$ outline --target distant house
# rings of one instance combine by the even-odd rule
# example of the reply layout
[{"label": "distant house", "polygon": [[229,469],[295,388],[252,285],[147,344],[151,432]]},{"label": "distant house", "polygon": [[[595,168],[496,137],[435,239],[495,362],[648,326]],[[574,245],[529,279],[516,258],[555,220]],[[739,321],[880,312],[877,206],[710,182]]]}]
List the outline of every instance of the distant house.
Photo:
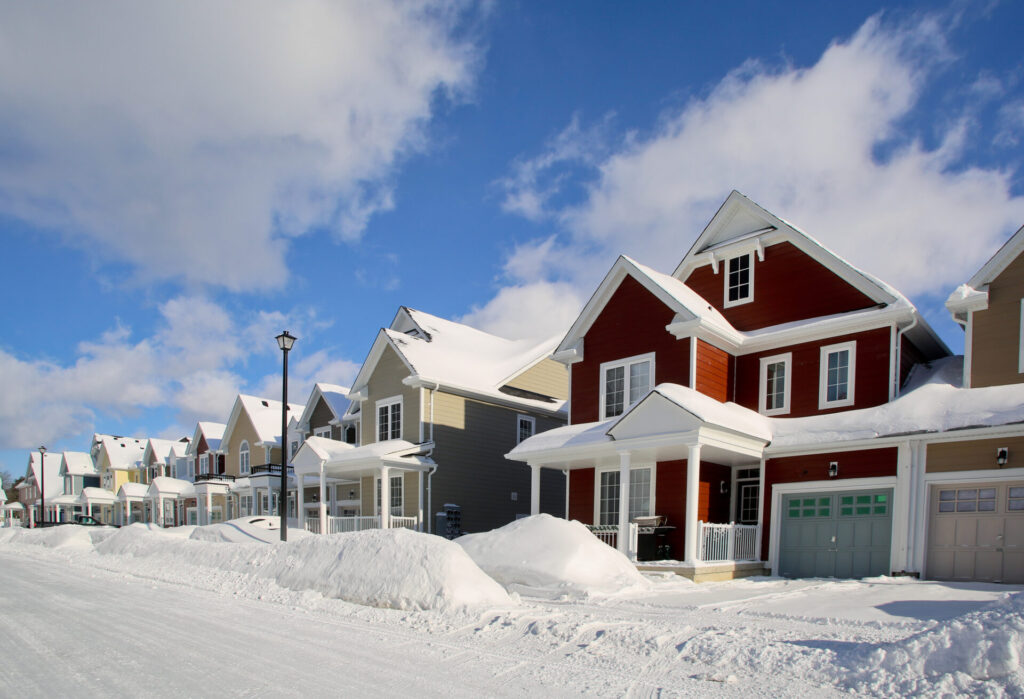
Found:
[{"label": "distant house", "polygon": [[112,524],[119,523],[122,510],[116,494],[125,483],[140,483],[142,478],[143,464],[142,462],[148,440],[143,438],[135,438],[101,434],[96,434],[93,438],[90,453],[100,476],[100,488],[84,488],[80,497],[81,503],[85,509],[105,523]]},{"label": "distant house", "polygon": [[177,471],[175,475],[177,479],[195,483],[195,489],[191,496],[184,497],[177,505],[176,520],[178,524],[200,524],[199,497],[203,500],[203,512],[207,517],[217,506],[222,514],[227,512],[230,501],[228,494],[232,482],[222,475],[225,473],[225,457],[220,451],[222,439],[226,428],[225,424],[206,421],[199,421],[185,452],[184,458],[178,460]]},{"label": "distant house", "polygon": [[[308,437],[293,459],[296,473],[316,476],[323,485],[323,501],[330,483],[341,489],[358,514],[328,519],[326,503],[310,527],[336,530],[354,527],[399,525],[437,532],[435,518],[457,508],[461,530],[481,531],[500,526],[529,511],[530,472],[525,466],[509,467],[502,455],[523,438],[565,424],[564,402],[568,392],[567,371],[548,357],[556,342],[511,341],[402,306],[388,328],[380,330],[347,396],[352,401],[341,423],[356,425],[358,439],[351,444],[316,436]],[[564,511],[564,476],[552,473],[543,482],[542,509],[561,515]]]},{"label": "distant house", "polygon": [[[64,492],[63,479],[59,476],[62,457],[58,454],[41,454],[37,451],[30,451],[24,480],[17,486],[19,499],[25,513],[25,523],[31,526],[43,521],[42,507],[44,499],[46,511],[45,522],[56,522],[58,505],[53,501]],[[40,498],[41,492],[46,497]],[[45,492],[41,489],[45,484]]]},{"label": "distant house", "polygon": [[81,512],[82,506],[80,499],[83,489],[87,487],[98,487],[100,483],[99,473],[89,453],[85,452],[64,451],[60,457],[59,477],[63,480],[63,494],[55,498],[54,502],[58,508],[58,521],[74,521],[74,515]]},{"label": "distant house", "polygon": [[187,437],[182,437],[176,440],[171,440],[150,438],[147,442],[142,458],[142,465],[139,482],[149,485],[155,477],[175,477],[174,473],[178,464],[178,460],[186,455],[191,439]]}]

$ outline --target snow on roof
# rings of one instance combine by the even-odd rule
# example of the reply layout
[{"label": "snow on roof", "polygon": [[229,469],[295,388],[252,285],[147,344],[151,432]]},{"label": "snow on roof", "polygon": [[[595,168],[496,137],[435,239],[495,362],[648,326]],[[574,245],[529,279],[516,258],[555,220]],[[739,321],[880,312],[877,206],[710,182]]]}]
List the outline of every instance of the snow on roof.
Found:
[{"label": "snow on roof", "polygon": [[219,448],[226,428],[225,424],[206,421],[201,421],[197,423],[197,438],[194,443],[198,444],[198,435],[202,435],[205,439],[209,450],[215,451]]},{"label": "snow on roof", "polygon": [[[671,383],[664,383],[656,386],[651,392],[660,394],[706,423],[719,426],[768,441],[772,439],[772,432],[767,418],[756,412],[732,402],[723,403],[691,388]],[[625,413],[620,419],[625,418]]]},{"label": "snow on roof", "polygon": [[564,401],[547,401],[525,398],[503,393],[499,389],[516,376],[549,356],[558,343],[557,336],[538,342],[531,340],[511,340],[484,332],[466,325],[447,320],[413,309],[403,308],[393,327],[382,331],[392,346],[410,368],[413,375],[429,383],[440,383],[448,387],[555,412],[563,407]]},{"label": "snow on roof", "polygon": [[87,500],[91,502],[107,503],[111,504],[117,501],[117,497],[113,492],[99,487],[85,487],[82,491],[78,499],[79,502],[84,504]]},{"label": "snow on roof", "polygon": [[507,454],[507,458],[515,460],[527,460],[527,456],[534,453],[563,449],[587,447],[611,441],[607,433],[608,429],[616,422],[618,418],[612,418],[607,420],[567,425],[538,433],[523,441]]},{"label": "snow on roof", "polygon": [[166,462],[169,456],[184,456],[190,441],[171,440],[150,438],[147,444],[146,452],[152,452],[158,461]]},{"label": "snow on roof", "polygon": [[161,476],[154,478],[145,493],[146,497],[152,498],[161,495],[166,495],[171,494],[185,497],[189,497],[195,494],[194,486],[191,482],[174,478]]},{"label": "snow on roof", "polygon": [[317,382],[314,387],[301,414],[293,417],[297,425],[308,425],[311,418],[319,397],[323,398],[335,419],[340,420],[346,415],[351,403],[348,397],[350,389],[339,385]]},{"label": "snow on roof", "polygon": [[137,463],[142,461],[148,440],[143,438],[130,438],[101,435],[101,449],[106,450],[111,468],[117,470],[134,470],[138,468]]},{"label": "snow on roof", "polygon": [[[282,406],[280,401],[242,394],[238,394],[238,401],[248,415],[258,436],[260,443],[267,444],[281,444],[281,428]],[[304,407],[300,404],[289,403],[288,410],[291,415],[300,415]]]},{"label": "snow on roof", "polygon": [[659,272],[624,255],[622,257],[650,279],[655,284],[676,300],[696,317],[701,318],[716,326],[732,332],[737,332],[726,318],[705,299],[687,285],[672,276]]},{"label": "snow on roof", "polygon": [[133,498],[144,498],[149,487],[145,484],[132,482],[129,482],[122,485],[119,489],[117,495],[118,500],[123,501],[130,497]]},{"label": "snow on roof", "polygon": [[62,454],[62,464],[65,471],[68,475],[97,475],[97,469],[90,454],[85,452],[64,451]]},{"label": "snow on roof", "polygon": [[26,478],[33,478],[37,486],[40,482],[40,475],[45,476],[45,489],[44,496],[47,500],[63,493],[64,489],[63,480],[60,476],[60,468],[63,456],[55,453],[46,455],[44,462],[46,468],[41,472],[41,455],[37,450],[30,452],[29,466],[26,470]]}]

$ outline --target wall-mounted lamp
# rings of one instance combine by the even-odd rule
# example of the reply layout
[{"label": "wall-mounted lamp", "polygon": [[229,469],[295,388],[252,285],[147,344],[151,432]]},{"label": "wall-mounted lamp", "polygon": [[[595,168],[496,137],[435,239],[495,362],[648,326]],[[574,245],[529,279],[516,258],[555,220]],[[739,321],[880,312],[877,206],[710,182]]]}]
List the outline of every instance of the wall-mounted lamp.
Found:
[{"label": "wall-mounted lamp", "polygon": [[727,481],[721,479],[720,484],[720,494],[726,494],[728,491],[728,486]]},{"label": "wall-mounted lamp", "polygon": [[1008,448],[1002,447],[997,448],[997,458],[996,456],[997,463],[1000,467],[1004,466],[1008,461]]},{"label": "wall-mounted lamp", "polygon": [[838,473],[838,462],[834,461],[829,463],[828,470],[828,474],[830,478],[837,477]]}]

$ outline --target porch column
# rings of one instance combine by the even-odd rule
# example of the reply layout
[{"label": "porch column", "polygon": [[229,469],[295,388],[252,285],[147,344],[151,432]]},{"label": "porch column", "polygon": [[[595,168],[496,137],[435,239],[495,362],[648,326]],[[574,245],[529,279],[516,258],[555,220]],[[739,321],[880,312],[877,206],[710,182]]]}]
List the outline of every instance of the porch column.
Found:
[{"label": "porch column", "polygon": [[330,508],[330,512],[332,516],[337,516],[337,487],[331,486],[329,484],[328,489]]},{"label": "porch column", "polygon": [[620,452],[620,475],[619,510],[619,516],[617,542],[617,547],[624,555],[630,556],[629,545],[629,509],[630,487],[630,452]]},{"label": "porch column", "polygon": [[762,458],[759,463],[758,499],[757,514],[756,551],[757,560],[761,560],[761,555],[763,543],[763,535],[765,527],[764,517],[765,485],[765,481],[766,459]]},{"label": "porch column", "polygon": [[380,471],[380,497],[381,501],[380,508],[380,525],[381,529],[386,529],[390,528],[390,469],[386,466],[381,466]]},{"label": "porch column", "polygon": [[212,524],[212,489],[208,488],[206,492],[206,502],[207,520],[207,524]]},{"label": "porch column", "polygon": [[531,476],[530,515],[536,515],[540,513],[540,494],[541,468],[537,465],[531,465]]},{"label": "porch column", "polygon": [[126,525],[131,523],[131,501],[126,499],[125,508],[125,515],[126,521],[123,523]]},{"label": "porch column", "polygon": [[154,515],[158,526],[163,527],[163,498],[157,494],[155,505]]},{"label": "porch column", "polygon": [[425,490],[426,472],[421,471],[418,475],[419,490],[418,493],[419,500],[418,515],[419,520],[418,522],[417,531],[423,532],[427,531],[424,515]]},{"label": "porch column", "polygon": [[692,564],[698,562],[698,509],[700,480],[699,479],[701,445],[695,444],[688,447],[686,501],[684,550],[685,548],[685,562]]},{"label": "porch column", "polygon": [[304,475],[296,473],[295,476],[296,480],[297,494],[296,500],[297,504],[297,521],[299,529],[305,530],[304,490]]},{"label": "porch column", "polygon": [[320,461],[319,486],[319,509],[320,533],[325,534],[329,533],[327,527],[326,491],[325,461]]}]

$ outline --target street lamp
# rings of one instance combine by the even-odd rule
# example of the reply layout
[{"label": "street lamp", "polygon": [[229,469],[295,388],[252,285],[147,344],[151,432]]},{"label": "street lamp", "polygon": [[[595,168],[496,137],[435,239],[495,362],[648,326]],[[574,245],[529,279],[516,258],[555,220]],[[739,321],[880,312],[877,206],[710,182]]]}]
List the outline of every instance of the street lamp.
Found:
[{"label": "street lamp", "polygon": [[279,501],[280,531],[280,540],[283,542],[287,541],[287,457],[286,453],[287,445],[288,399],[287,395],[288,365],[288,353],[292,348],[296,339],[286,330],[276,337],[279,347],[283,353],[282,409],[281,460],[281,475]]},{"label": "street lamp", "polygon": [[41,446],[38,448],[41,457],[40,472],[40,490],[41,516],[42,524],[45,525],[46,518],[45,517],[45,454],[47,450],[45,446]]}]

